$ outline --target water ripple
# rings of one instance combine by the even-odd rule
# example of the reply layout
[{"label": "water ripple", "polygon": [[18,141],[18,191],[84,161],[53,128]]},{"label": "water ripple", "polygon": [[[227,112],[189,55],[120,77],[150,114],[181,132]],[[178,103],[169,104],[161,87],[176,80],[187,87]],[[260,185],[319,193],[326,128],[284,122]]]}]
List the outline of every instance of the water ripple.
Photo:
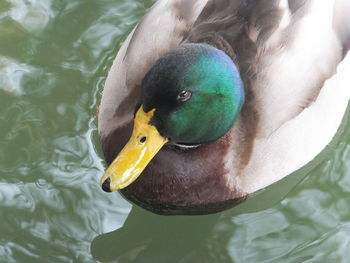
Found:
[{"label": "water ripple", "polygon": [[[0,262],[97,262],[90,253],[91,242],[95,239],[102,242],[95,253],[106,257],[118,249],[122,252],[109,259],[120,262],[157,262],[153,258],[165,260],[179,259],[175,262],[234,262],[238,263],[275,262],[348,262],[347,256],[350,245],[350,209],[347,201],[350,190],[350,130],[344,128],[344,133],[329,154],[326,161],[314,169],[301,185],[294,189],[285,200],[266,210],[247,214],[233,215],[231,211],[212,217],[198,217],[197,223],[187,225],[187,219],[150,216],[146,212],[133,214],[125,221],[132,206],[117,194],[104,194],[97,183],[104,169],[104,163],[96,132],[96,113],[106,75],[123,40],[145,11],[154,1],[101,0],[97,1],[75,0],[1,0],[0,5],[0,196]],[[115,236],[101,234],[118,229]],[[104,247],[112,248],[106,254]],[[108,243],[108,247],[103,243],[104,237]],[[346,128],[350,121],[348,117]]]}]

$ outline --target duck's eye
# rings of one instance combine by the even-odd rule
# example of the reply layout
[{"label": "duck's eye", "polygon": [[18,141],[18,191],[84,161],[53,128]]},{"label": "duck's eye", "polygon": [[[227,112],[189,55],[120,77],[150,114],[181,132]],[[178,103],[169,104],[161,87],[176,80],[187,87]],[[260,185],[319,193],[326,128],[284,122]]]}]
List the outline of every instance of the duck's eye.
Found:
[{"label": "duck's eye", "polygon": [[184,102],[190,99],[192,95],[192,92],[187,90],[184,90],[180,92],[177,97],[177,100],[181,102]]}]

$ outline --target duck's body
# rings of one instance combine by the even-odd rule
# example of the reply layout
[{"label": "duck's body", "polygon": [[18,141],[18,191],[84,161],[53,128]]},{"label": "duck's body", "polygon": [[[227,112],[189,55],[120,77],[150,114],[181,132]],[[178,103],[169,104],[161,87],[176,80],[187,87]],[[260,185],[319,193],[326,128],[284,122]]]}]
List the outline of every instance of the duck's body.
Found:
[{"label": "duck's body", "polygon": [[143,78],[157,60],[171,50],[185,43],[205,43],[224,51],[238,67],[243,81],[246,97],[245,103],[233,126],[226,135],[213,142],[195,147],[165,145],[134,183],[121,191],[125,197],[143,207],[154,212],[166,214],[201,214],[219,211],[237,203],[248,195],[279,180],[305,165],[321,152],[334,136],[343,118],[350,95],[350,56],[346,55],[350,45],[350,5],[347,0],[280,0],[257,1],[253,0],[159,0],[149,11],[125,42],[120,50],[107,79],[99,112],[99,134],[106,160],[109,165],[128,141],[132,132],[134,112],[140,99],[140,88]]}]

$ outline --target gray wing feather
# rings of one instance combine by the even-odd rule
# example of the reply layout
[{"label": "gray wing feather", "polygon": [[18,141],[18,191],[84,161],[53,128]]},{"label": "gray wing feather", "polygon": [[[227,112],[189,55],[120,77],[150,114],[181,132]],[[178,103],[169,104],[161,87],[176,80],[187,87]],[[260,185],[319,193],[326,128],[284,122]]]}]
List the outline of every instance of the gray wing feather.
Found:
[{"label": "gray wing feather", "polygon": [[260,1],[256,0],[210,0],[205,7],[187,37],[187,41],[192,42],[206,42],[215,46],[223,50],[230,55],[239,67],[243,78],[247,81],[252,78],[254,60],[258,52],[263,49],[267,39],[273,34],[278,27],[284,11],[279,7],[279,1],[271,0]]},{"label": "gray wing feather", "polygon": [[348,0],[337,0],[335,6],[334,25],[336,32],[337,32],[342,43],[343,44],[344,54],[346,54],[350,48],[350,1]]}]

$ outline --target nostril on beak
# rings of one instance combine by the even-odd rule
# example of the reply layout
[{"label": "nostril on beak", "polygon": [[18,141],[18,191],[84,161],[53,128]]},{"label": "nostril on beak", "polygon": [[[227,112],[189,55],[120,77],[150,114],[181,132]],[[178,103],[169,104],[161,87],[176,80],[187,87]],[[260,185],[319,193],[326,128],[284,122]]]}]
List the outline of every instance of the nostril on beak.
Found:
[{"label": "nostril on beak", "polygon": [[111,182],[110,178],[107,178],[102,185],[102,189],[106,192],[111,192],[110,187],[110,180]]}]

